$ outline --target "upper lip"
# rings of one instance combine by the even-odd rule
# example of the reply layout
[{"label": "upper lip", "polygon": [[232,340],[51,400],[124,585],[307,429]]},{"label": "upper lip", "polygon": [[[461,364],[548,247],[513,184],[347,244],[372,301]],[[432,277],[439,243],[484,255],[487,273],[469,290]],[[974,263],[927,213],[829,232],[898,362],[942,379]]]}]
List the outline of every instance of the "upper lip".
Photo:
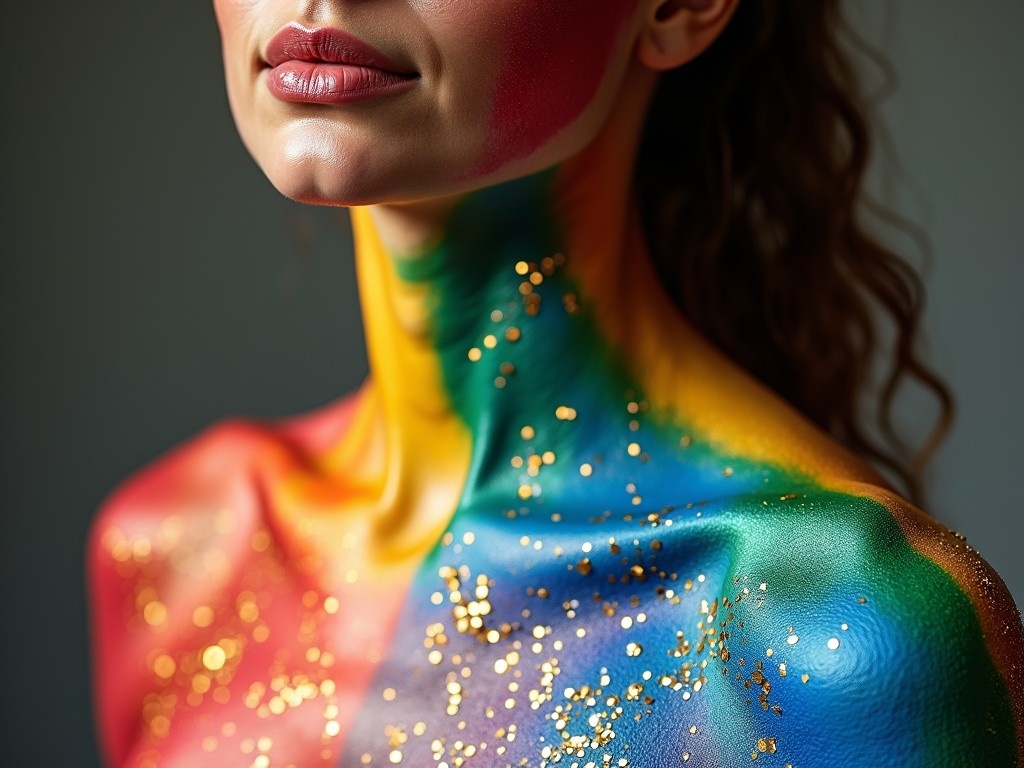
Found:
[{"label": "upper lip", "polygon": [[350,34],[336,28],[328,27],[308,29],[297,23],[290,23],[278,31],[268,42],[264,58],[271,68],[292,60],[364,66],[403,75],[415,75],[414,71],[395,62],[372,46]]}]

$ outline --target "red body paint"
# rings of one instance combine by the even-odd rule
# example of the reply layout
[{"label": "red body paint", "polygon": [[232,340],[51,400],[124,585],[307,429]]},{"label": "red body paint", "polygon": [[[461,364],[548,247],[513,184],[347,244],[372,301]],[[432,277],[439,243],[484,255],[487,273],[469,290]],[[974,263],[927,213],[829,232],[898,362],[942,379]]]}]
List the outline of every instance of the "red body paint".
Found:
[{"label": "red body paint", "polygon": [[606,0],[596,3],[591,0],[530,0],[515,3],[505,20],[507,27],[518,30],[503,53],[501,70],[493,94],[493,103],[487,147],[477,171],[481,175],[493,172],[509,162],[526,156],[538,149],[581,115],[596,95],[624,23],[635,7],[635,0]]}]

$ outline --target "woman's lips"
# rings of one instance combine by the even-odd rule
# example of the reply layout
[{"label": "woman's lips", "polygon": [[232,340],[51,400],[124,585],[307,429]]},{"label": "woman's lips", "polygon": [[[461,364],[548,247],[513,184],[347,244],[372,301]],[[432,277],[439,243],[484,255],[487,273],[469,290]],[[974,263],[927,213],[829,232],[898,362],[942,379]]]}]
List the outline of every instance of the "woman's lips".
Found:
[{"label": "woman's lips", "polygon": [[269,67],[267,85],[272,95],[283,101],[317,104],[344,104],[394,93],[411,87],[419,77],[417,73],[394,62],[379,51],[355,37],[335,28],[307,29],[297,24],[289,24],[280,30],[268,43],[264,59]]}]

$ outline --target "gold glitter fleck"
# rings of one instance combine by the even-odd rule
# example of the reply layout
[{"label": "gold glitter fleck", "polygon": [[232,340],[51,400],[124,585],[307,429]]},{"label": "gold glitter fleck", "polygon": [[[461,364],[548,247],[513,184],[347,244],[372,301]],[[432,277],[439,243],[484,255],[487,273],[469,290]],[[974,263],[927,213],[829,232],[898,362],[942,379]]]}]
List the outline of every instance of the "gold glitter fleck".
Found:
[{"label": "gold glitter fleck", "polygon": [[249,623],[255,622],[259,617],[259,610],[255,600],[255,596],[250,592],[243,592],[239,597],[237,603],[238,614],[242,621]]},{"label": "gold glitter fleck", "polygon": [[520,435],[523,440],[532,440],[536,435],[535,429],[531,426],[527,425],[522,427],[520,431]]},{"label": "gold glitter fleck", "polygon": [[208,627],[213,623],[215,616],[213,609],[207,605],[200,605],[193,612],[193,621],[194,625],[200,628],[204,628]]},{"label": "gold glitter fleck", "polygon": [[226,663],[227,657],[224,649],[217,645],[211,645],[206,648],[202,655],[202,662],[204,667],[211,671],[218,671],[222,669]]},{"label": "gold glitter fleck", "polygon": [[480,349],[476,347],[473,347],[468,350],[467,355],[468,359],[472,362],[478,362],[482,357],[482,353]]},{"label": "gold glitter fleck", "polygon": [[163,738],[167,736],[170,728],[170,722],[169,718],[163,715],[157,715],[149,722],[150,729],[154,736],[158,738]]},{"label": "gold glitter fleck", "polygon": [[191,687],[194,692],[198,694],[204,694],[209,691],[211,684],[210,678],[204,674],[197,674],[192,678]]},{"label": "gold glitter fleck", "polygon": [[269,547],[271,543],[271,537],[269,532],[265,529],[260,529],[254,533],[251,539],[251,546],[254,551],[259,552],[265,552]]},{"label": "gold glitter fleck", "polygon": [[166,654],[162,654],[153,661],[153,670],[157,677],[165,679],[169,679],[174,676],[177,666],[173,658]]},{"label": "gold glitter fleck", "polygon": [[587,463],[584,463],[580,466],[579,471],[580,475],[584,477],[590,477],[593,472],[593,468],[591,464]]},{"label": "gold glitter fleck", "polygon": [[514,343],[520,340],[521,336],[521,330],[514,326],[511,326],[505,330],[505,340],[511,343]]},{"label": "gold glitter fleck", "polygon": [[146,623],[151,626],[156,627],[162,626],[166,622],[167,616],[167,610],[165,605],[161,601],[154,600],[145,604],[143,608],[143,617]]}]

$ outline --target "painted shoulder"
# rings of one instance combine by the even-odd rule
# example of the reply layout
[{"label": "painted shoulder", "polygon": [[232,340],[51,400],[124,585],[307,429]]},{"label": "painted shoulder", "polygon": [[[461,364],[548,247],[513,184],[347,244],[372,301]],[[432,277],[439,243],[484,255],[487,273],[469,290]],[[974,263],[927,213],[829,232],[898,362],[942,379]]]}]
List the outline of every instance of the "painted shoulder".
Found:
[{"label": "painted shoulder", "polygon": [[873,485],[853,483],[829,491],[817,490],[736,504],[720,518],[731,529],[731,572],[724,597],[731,602],[726,652],[718,654],[719,675],[741,688],[763,734],[787,733],[786,739],[759,743],[785,753],[785,764],[813,766],[838,760],[853,764],[924,766],[1024,765],[1021,692],[1024,649],[1020,616],[1000,578],[965,541],[893,494]]},{"label": "painted shoulder", "polygon": [[95,698],[104,750],[112,764],[121,764],[131,748],[138,730],[141,701],[152,688],[153,656],[186,640],[203,622],[204,599],[238,580],[252,554],[270,546],[272,521],[267,519],[263,480],[290,467],[302,466],[340,434],[350,419],[353,404],[350,398],[309,415],[275,423],[227,419],[164,455],[123,482],[102,505],[91,527],[86,556],[90,598]]}]

